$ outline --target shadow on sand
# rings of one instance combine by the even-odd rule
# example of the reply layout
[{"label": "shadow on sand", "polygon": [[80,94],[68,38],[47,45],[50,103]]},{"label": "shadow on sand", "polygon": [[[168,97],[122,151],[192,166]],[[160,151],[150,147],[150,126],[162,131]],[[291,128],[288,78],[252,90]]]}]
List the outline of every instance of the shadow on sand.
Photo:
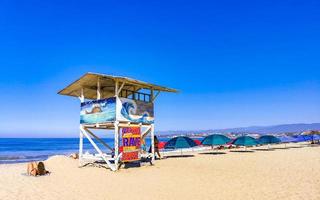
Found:
[{"label": "shadow on sand", "polygon": [[297,148],[303,148],[307,146],[293,146],[288,148],[292,149]]},{"label": "shadow on sand", "polygon": [[124,163],[124,169],[133,168],[141,167],[141,163],[137,162],[127,162],[129,163]]},{"label": "shadow on sand", "polygon": [[271,149],[252,149],[255,151],[268,151],[266,152],[270,151],[274,151],[274,148],[269,148]]},{"label": "shadow on sand", "polygon": [[241,153],[253,153],[256,151],[250,150],[230,150],[230,152]]},{"label": "shadow on sand", "polygon": [[227,154],[224,152],[206,152],[204,153],[200,153],[198,154],[207,155],[218,155]]},{"label": "shadow on sand", "polygon": [[165,158],[167,159],[172,158],[185,158],[194,157],[194,155],[174,155],[170,156],[166,156]]},{"label": "shadow on sand", "polygon": [[290,147],[276,147],[272,149],[276,150],[281,150],[290,149]]}]

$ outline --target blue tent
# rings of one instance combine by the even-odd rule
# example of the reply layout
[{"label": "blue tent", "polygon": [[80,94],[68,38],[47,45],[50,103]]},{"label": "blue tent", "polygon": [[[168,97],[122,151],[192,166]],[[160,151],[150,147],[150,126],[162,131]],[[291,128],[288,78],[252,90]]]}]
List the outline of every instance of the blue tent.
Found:
[{"label": "blue tent", "polygon": [[316,134],[312,134],[314,135],[299,135],[297,138],[299,142],[302,141],[300,142],[306,141],[310,141],[319,140],[320,138],[320,136]]},{"label": "blue tent", "polygon": [[313,139],[316,140],[320,140],[320,135],[316,134],[317,135],[313,135]]},{"label": "blue tent", "polygon": [[311,141],[313,140],[313,136],[311,135],[297,135],[299,136],[295,136],[296,142],[300,142]]},{"label": "blue tent", "polygon": [[248,136],[241,136],[237,138],[231,143],[238,146],[253,146],[258,144],[258,142],[255,138]]},{"label": "blue tent", "polygon": [[258,139],[259,144],[273,144],[282,142],[279,140],[281,139],[279,139],[276,137],[272,135],[262,135],[264,136],[260,136]]},{"label": "blue tent", "polygon": [[166,143],[164,147],[166,149],[177,149],[188,148],[193,147],[198,145],[191,139],[191,138],[183,136],[179,136],[171,139],[167,142]]},{"label": "blue tent", "polygon": [[214,135],[210,135],[204,138],[201,143],[204,145],[213,146],[218,145],[222,145],[226,144],[231,141],[231,139],[223,135],[219,134],[212,134]]},{"label": "blue tent", "polygon": [[279,138],[282,143],[287,143],[296,142],[296,138],[288,136],[283,136],[279,137]]}]

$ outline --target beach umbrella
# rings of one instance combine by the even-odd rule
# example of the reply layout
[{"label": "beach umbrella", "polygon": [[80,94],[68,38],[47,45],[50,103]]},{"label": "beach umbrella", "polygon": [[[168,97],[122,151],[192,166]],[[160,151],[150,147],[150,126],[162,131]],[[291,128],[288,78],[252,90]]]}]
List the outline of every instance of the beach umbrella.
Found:
[{"label": "beach umbrella", "polygon": [[320,139],[320,135],[316,134],[311,134],[313,135],[309,135],[307,136],[311,136],[311,144],[314,144],[316,140],[319,140]]},{"label": "beach umbrella", "polygon": [[259,144],[269,144],[280,143],[281,141],[280,139],[272,135],[262,135],[264,136],[260,136],[258,139]]},{"label": "beach umbrella", "polygon": [[233,141],[232,145],[233,144],[239,146],[253,146],[258,144],[258,142],[255,138],[248,136],[241,136],[237,138]]},{"label": "beach umbrella", "polygon": [[262,135],[264,136],[260,136],[258,139],[259,144],[265,145],[263,144],[268,144],[268,149],[270,148],[270,144],[280,143],[281,142],[280,139],[279,139],[276,137],[272,135]]},{"label": "beach umbrella", "polygon": [[295,137],[297,143],[298,142],[302,142],[309,141],[313,140],[313,136],[311,135],[299,135]]},{"label": "beach umbrella", "polygon": [[206,137],[202,140],[202,144],[205,145],[209,146],[224,145],[231,141],[231,139],[223,135],[219,134],[214,134],[210,135]]},{"label": "beach umbrella", "polygon": [[161,141],[161,142],[158,143],[158,147],[159,149],[163,149],[166,143],[166,142]]},{"label": "beach umbrella", "polygon": [[312,141],[313,144],[314,140],[319,140],[320,136],[317,134],[313,134],[311,135],[301,135],[300,138],[302,136],[303,137],[305,141]]},{"label": "beach umbrella", "polygon": [[277,137],[280,139],[281,143],[284,143],[286,149],[286,143],[289,143],[296,142],[296,138],[288,136],[279,136],[281,137]]},{"label": "beach umbrella", "polygon": [[303,139],[303,137],[298,138],[299,135],[292,135],[292,138],[294,138],[294,141],[292,142],[301,142]]},{"label": "beach umbrella", "polygon": [[233,143],[236,139],[230,139],[230,141],[226,144],[228,145],[232,145]]},{"label": "beach umbrella", "polygon": [[314,135],[313,136],[313,143],[315,143],[315,141],[319,141],[317,142],[319,145],[320,135],[316,134]]},{"label": "beach umbrella", "polygon": [[309,141],[313,140],[313,136],[311,135],[305,135],[303,136],[305,140],[305,141]]},{"label": "beach umbrella", "polygon": [[188,148],[193,147],[198,145],[191,139],[191,138],[183,136],[177,136],[179,137],[175,137],[169,140],[164,146],[165,149],[177,149]]},{"label": "beach umbrella", "polygon": [[316,134],[318,135],[313,135],[313,139],[316,140],[320,140],[320,135]]},{"label": "beach umbrella", "polygon": [[201,145],[201,141],[196,139],[194,139],[194,141],[197,145]]},{"label": "beach umbrella", "polygon": [[181,156],[182,154],[182,149],[184,148],[188,148],[193,147],[198,145],[195,142],[195,141],[188,137],[183,136],[179,136],[171,139],[165,144],[164,148],[167,149],[180,149],[181,151]]},{"label": "beach umbrella", "polygon": [[293,137],[287,136],[280,136],[282,137],[277,137],[280,139],[281,143],[289,143],[294,142],[297,140]]},{"label": "beach umbrella", "polygon": [[259,144],[257,140],[255,138],[248,136],[241,136],[237,138],[231,143],[238,146],[244,146],[246,150],[247,145],[248,146],[253,146]]},{"label": "beach umbrella", "polygon": [[[297,135],[299,136],[295,136],[296,141],[294,142],[306,142],[311,141],[312,144],[314,139],[313,135]],[[300,145],[302,145],[301,143]]]}]

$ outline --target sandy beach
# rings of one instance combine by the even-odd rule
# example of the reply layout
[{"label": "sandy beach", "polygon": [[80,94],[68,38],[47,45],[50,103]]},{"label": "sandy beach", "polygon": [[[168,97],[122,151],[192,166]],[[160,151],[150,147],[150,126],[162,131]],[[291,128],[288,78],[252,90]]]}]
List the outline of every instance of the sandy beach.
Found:
[{"label": "sandy beach", "polygon": [[302,147],[298,144],[288,145],[292,148],[282,149],[284,145],[274,145],[275,150],[264,151],[265,147],[261,147],[253,152],[242,152],[218,151],[222,154],[202,154],[198,153],[193,156],[180,158],[169,158],[157,161],[155,166],[145,166],[138,168],[123,169],[117,172],[112,172],[103,168],[92,167],[78,168],[78,161],[62,156],[54,156],[45,161],[48,170],[52,171],[51,175],[40,177],[30,177],[25,175],[26,164],[20,164],[0,165],[0,199],[5,200],[39,199],[43,200],[60,199],[75,199],[79,200],[98,199],[199,199],[266,199],[270,200],[275,199],[320,199],[320,146]]}]

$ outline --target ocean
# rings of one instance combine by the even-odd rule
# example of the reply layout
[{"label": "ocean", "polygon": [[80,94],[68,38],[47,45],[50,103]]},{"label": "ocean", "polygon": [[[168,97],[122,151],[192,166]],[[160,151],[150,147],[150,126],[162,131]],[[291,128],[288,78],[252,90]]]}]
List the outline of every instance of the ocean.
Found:
[{"label": "ocean", "polygon": [[[5,164],[27,162],[34,161],[45,160],[49,157],[55,155],[69,155],[72,153],[77,153],[79,146],[79,138],[0,138],[0,164]],[[84,139],[84,152],[97,153],[93,147],[87,139]],[[114,140],[111,138],[103,138],[104,141],[113,148],[114,144],[113,143]],[[97,141],[95,142],[100,148],[106,152],[111,152]],[[150,144],[150,138],[146,138],[147,145]],[[166,141],[166,139],[161,139],[161,141]]]},{"label": "ocean", "polygon": [[[56,155],[68,155],[72,153],[78,152],[79,144],[79,138],[0,138],[0,164],[16,163],[25,162],[44,160],[51,156]],[[95,151],[91,144],[90,144],[88,140],[84,140],[84,152],[94,153]],[[113,148],[113,139],[109,138],[104,138],[103,140]],[[107,151],[107,149],[102,146],[98,145],[103,149]]]}]

